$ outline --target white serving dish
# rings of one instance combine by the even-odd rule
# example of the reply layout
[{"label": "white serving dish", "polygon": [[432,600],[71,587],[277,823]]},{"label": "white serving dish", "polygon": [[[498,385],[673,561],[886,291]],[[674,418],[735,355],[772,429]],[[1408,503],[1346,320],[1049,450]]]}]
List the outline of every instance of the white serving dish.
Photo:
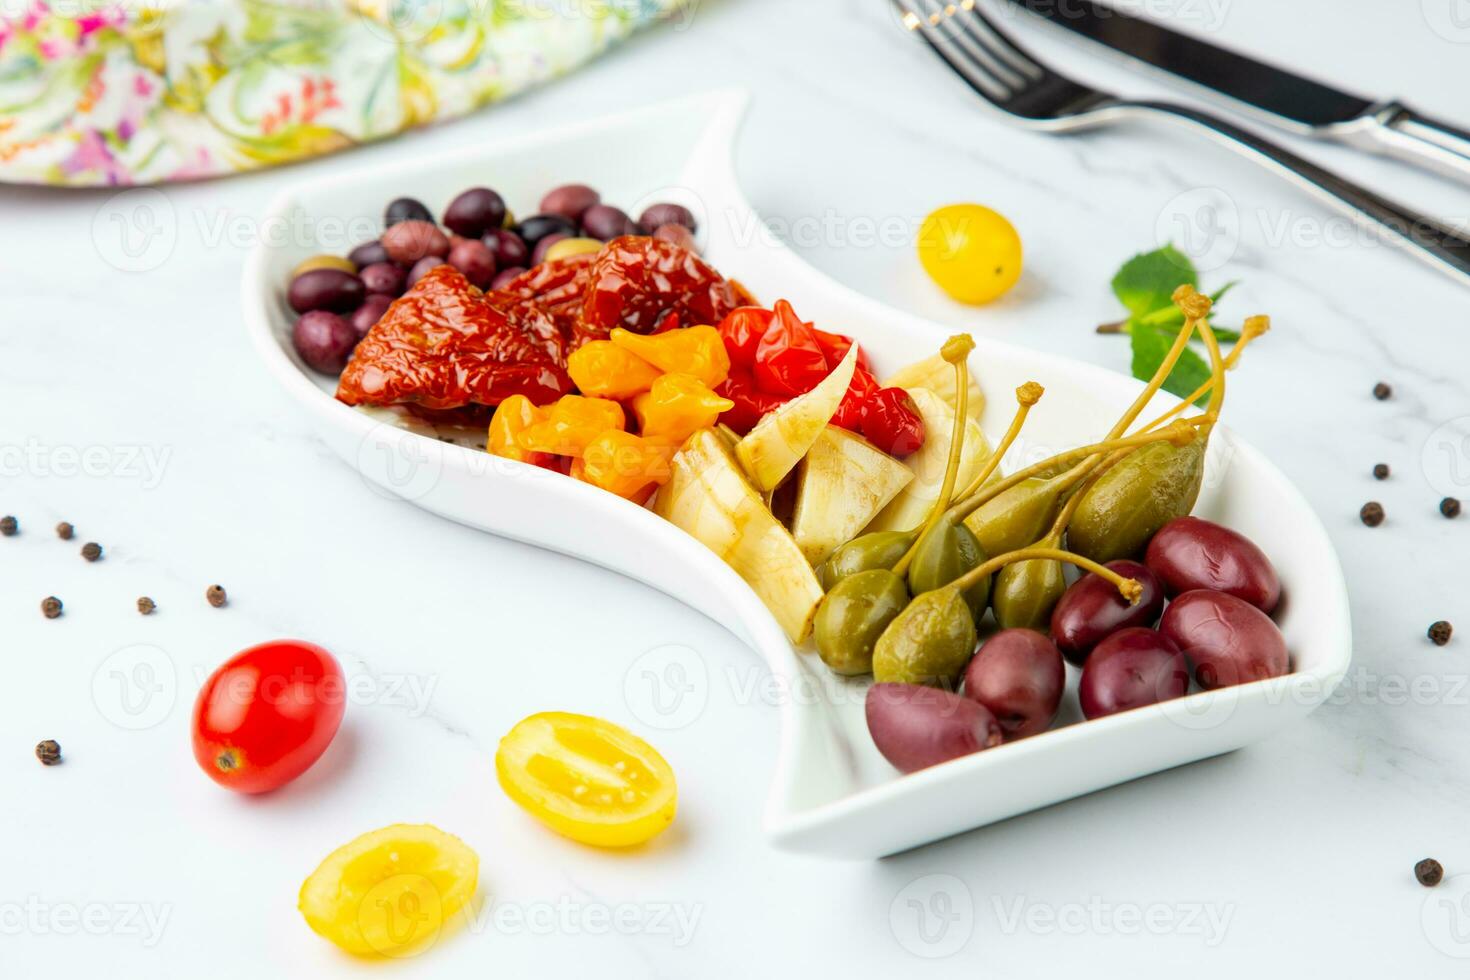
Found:
[{"label": "white serving dish", "polygon": [[[645,509],[570,479],[379,423],[329,397],[335,381],[310,373],[292,351],[284,289],[290,268],[315,251],[346,249],[330,236],[379,213],[387,200],[407,193],[439,211],[459,189],[490,181],[516,206],[569,179],[588,181],[625,206],[672,198],[696,208],[706,257],[767,301],[789,296],[805,318],[858,337],[882,372],[937,350],[947,330],[872,301],[814,271],[765,232],[736,187],[731,152],[747,99],[742,93],[720,91],[424,161],[339,174],[301,185],[277,199],[265,221],[299,229],[330,228],[320,243],[304,232],[287,244],[262,245],[249,257],[242,290],[247,324],[263,360],[313,420],[323,438],[374,485],[460,523],[578,557],[640,580],[709,615],[761,654],[783,690],[783,731],[764,823],[775,845],[793,850],[857,858],[889,854],[1155,772],[1240,748],[1302,718],[1329,697],[1351,660],[1349,610],[1339,563],[1321,524],[1301,495],[1274,466],[1222,427],[1214,435],[1207,478],[1196,514],[1228,524],[1262,545],[1277,564],[1287,596],[1277,617],[1292,652],[1291,675],[1082,723],[1070,689],[1055,730],[908,776],[899,776],[874,750],[862,719],[862,683],[833,678],[811,652],[794,651],[771,615],[738,576],[702,545]],[[1138,393],[1137,381],[1096,367],[979,338],[972,364],[989,399],[982,423],[992,438],[1005,427],[1014,408],[1009,392],[1027,379],[1042,382],[1048,393],[1027,424],[1026,448],[1058,450],[1092,441]],[[291,222],[292,212],[322,221]]]}]

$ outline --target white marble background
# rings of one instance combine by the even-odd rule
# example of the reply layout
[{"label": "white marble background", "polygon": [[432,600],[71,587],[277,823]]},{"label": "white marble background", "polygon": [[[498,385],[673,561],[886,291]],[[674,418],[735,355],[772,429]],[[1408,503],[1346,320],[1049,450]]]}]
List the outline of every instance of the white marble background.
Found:
[{"label": "white marble background", "polygon": [[[432,821],[463,836],[480,852],[487,919],[414,961],[379,968],[401,977],[922,975],[1025,979],[1114,971],[1139,977],[1452,976],[1470,950],[1469,633],[1438,649],[1423,637],[1433,619],[1470,622],[1463,574],[1470,517],[1447,523],[1435,507],[1470,461],[1458,437],[1469,413],[1465,289],[1370,241],[1264,172],[1187,134],[1138,128],[1066,140],[1022,133],[990,119],[923,49],[899,36],[881,0],[705,0],[685,25],[652,33],[572,79],[472,119],[328,161],[166,192],[185,220],[170,258],[145,274],[128,273],[98,216],[108,194],[0,190],[0,511],[20,517],[23,534],[0,542],[0,746],[0,974],[8,978],[351,977],[369,972],[308,932],[293,906],[300,881],[335,844],[390,821]],[[549,836],[500,794],[490,766],[496,738],[528,711],[567,707],[637,723],[624,700],[624,674],[643,652],[670,642],[694,647],[717,677],[758,677],[756,658],[715,624],[653,592],[598,569],[460,528],[372,493],[318,441],[248,348],[237,307],[238,277],[256,213],[289,182],[734,82],[756,95],[737,161],[747,195],[818,268],[888,302],[979,333],[1127,370],[1126,343],[1090,331],[1115,311],[1107,279],[1205,188],[1223,189],[1239,215],[1238,234],[1213,249],[1206,283],[1242,278],[1225,311],[1272,313],[1277,328],[1232,380],[1231,424],[1298,482],[1326,522],[1346,569],[1356,618],[1354,671],[1335,702],[1276,739],[880,862],[839,863],[775,853],[758,828],[777,737],[777,707],[720,684],[695,722],[655,738],[681,777],[681,819],[659,844],[633,855],[594,852]],[[1187,27],[1373,94],[1396,95],[1469,125],[1470,27],[1457,28],[1449,1],[1153,0]],[[188,746],[189,706],[202,674],[240,647],[281,634],[313,638],[332,648],[366,687],[325,760],[287,790],[258,801],[221,792],[196,771]],[[854,219],[916,221],[934,205],[981,200],[1011,216],[1027,244],[1027,275],[1008,299],[978,313],[949,303],[923,281],[907,245],[857,242]],[[1458,222],[1470,218],[1470,192],[1392,164],[1313,147],[1319,158]],[[1156,88],[1021,22],[1018,29],[1083,77],[1152,92]],[[136,643],[166,650],[152,700],[123,702],[118,679],[148,681],[122,651]],[[1413,862],[1431,854],[1460,876],[1431,894],[1412,881]],[[38,739],[58,738],[68,761],[46,770],[30,754]],[[1390,516],[1376,531],[1358,523],[1358,506],[1376,497]],[[586,922],[621,909],[632,929],[599,935]],[[201,594],[215,580],[229,587],[229,609],[209,609]],[[42,620],[37,602],[53,592],[68,604],[62,620]],[[84,539],[104,543],[106,560],[89,566],[75,554]],[[64,545],[49,530],[64,518],[80,537]],[[150,620],[132,609],[140,593],[160,602]],[[950,904],[909,905],[932,894],[935,875]],[[1396,389],[1384,404],[1369,395],[1380,378]],[[1381,460],[1395,475],[1380,485],[1368,473]]]}]

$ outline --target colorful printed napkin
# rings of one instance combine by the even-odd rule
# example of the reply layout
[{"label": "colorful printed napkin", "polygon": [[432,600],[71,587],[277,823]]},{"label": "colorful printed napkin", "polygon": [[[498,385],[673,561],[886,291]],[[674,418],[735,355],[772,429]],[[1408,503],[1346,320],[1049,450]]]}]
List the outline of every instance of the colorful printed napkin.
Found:
[{"label": "colorful printed napkin", "polygon": [[641,27],[684,7],[689,0],[118,0],[0,0],[0,181],[77,186],[137,184],[218,176],[322,154],[465,113],[571,70]]}]

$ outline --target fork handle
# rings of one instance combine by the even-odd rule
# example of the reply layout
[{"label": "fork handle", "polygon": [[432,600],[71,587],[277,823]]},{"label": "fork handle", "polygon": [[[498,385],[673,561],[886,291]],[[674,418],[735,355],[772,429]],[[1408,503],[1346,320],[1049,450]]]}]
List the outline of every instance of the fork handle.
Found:
[{"label": "fork handle", "polygon": [[1391,232],[1390,241],[1407,246],[1416,256],[1470,284],[1470,239],[1425,216],[1346,179],[1256,134],[1217,117],[1183,105],[1160,102],[1130,102],[1128,104],[1180,119],[1203,129],[1232,147],[1258,159],[1272,169],[1353,217],[1370,219]]}]

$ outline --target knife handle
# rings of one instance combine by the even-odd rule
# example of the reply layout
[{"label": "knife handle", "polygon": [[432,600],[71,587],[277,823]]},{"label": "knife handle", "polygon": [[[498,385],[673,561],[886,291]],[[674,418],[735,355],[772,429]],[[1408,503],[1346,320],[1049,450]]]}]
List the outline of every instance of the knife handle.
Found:
[{"label": "knife handle", "polygon": [[1406,161],[1462,181],[1470,181],[1470,132],[1421,114],[1399,102],[1390,102],[1377,107],[1362,119],[1329,128],[1326,134],[1338,141],[1355,147]]},{"label": "knife handle", "polygon": [[1406,246],[1416,256],[1457,276],[1464,282],[1470,283],[1470,236],[1452,229],[1317,165],[1254,133],[1218,117],[1176,103],[1139,101],[1125,104],[1159,112],[1202,128],[1225,144],[1256,159],[1350,216],[1371,219],[1391,233],[1390,241]]}]

